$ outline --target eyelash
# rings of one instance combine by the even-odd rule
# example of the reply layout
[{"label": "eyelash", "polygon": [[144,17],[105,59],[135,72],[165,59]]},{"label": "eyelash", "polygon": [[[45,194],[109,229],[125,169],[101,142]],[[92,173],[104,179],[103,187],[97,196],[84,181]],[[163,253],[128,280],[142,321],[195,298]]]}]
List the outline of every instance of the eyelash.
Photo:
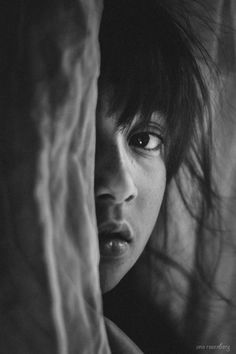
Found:
[{"label": "eyelash", "polygon": [[[163,137],[159,134],[157,134],[153,132],[146,131],[142,131],[137,133],[131,135],[131,136],[128,141],[129,145],[134,147],[134,148],[152,152],[153,151],[158,151],[161,147],[163,143]],[[146,148],[146,146],[150,143],[150,139],[152,138],[156,138],[157,140],[157,142],[154,147],[150,148]],[[148,139],[147,138],[149,139],[146,141],[144,141],[145,146],[142,146],[142,140]],[[135,141],[136,138],[136,143]]]}]

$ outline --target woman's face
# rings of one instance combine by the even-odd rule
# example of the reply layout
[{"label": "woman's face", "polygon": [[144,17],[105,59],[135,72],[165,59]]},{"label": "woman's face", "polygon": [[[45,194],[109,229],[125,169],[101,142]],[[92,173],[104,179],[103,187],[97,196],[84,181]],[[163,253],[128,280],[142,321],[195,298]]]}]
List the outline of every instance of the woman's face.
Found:
[{"label": "woman's face", "polygon": [[97,112],[97,134],[96,149],[95,182],[96,213],[98,226],[100,253],[100,274],[101,288],[103,292],[111,290],[131,268],[140,256],[150,236],[156,221],[162,201],[166,182],[166,171],[163,159],[163,145],[161,119],[157,114],[153,116],[149,124],[144,128],[136,117],[130,128],[122,129],[117,127],[118,116],[106,116],[106,102],[100,102]]}]

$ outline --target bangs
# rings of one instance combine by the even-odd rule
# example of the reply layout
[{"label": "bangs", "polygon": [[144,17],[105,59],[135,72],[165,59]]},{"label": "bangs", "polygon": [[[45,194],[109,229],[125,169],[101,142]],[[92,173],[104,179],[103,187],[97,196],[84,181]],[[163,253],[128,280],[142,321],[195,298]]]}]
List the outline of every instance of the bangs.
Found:
[{"label": "bangs", "polygon": [[105,0],[100,32],[101,64],[101,72],[99,80],[99,99],[104,95],[108,96],[108,115],[118,113],[120,126],[129,126],[138,115],[142,120],[143,124],[149,123],[152,115],[157,112],[164,117],[165,144],[167,171],[169,177],[175,174],[184,158],[185,153],[188,148],[194,132],[198,130],[196,126],[202,118],[204,109],[207,104],[208,94],[202,75],[196,60],[197,53],[203,53],[202,49],[190,30],[190,25],[185,27],[164,8],[155,1],[129,0],[119,0],[118,2]]},{"label": "bangs", "polygon": [[[115,2],[105,2],[104,12],[101,25],[100,34],[101,56],[101,73],[99,81],[100,91],[108,93],[109,99],[109,113],[119,112],[119,125],[130,125],[136,115],[141,116],[145,121],[149,121],[152,113],[158,111],[162,113],[166,112],[168,97],[164,92],[169,93],[169,79],[165,71],[163,57],[156,35],[160,34],[156,30],[156,19],[150,11],[149,7],[141,4],[140,1],[134,6],[128,6],[133,1],[128,1],[122,6],[122,2],[116,5]],[[152,21],[148,21],[150,16],[153,17]]]}]

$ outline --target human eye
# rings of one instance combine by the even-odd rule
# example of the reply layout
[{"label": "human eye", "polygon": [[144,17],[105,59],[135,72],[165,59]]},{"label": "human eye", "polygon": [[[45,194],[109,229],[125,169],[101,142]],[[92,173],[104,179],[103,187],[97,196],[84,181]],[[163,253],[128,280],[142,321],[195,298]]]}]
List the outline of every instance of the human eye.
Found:
[{"label": "human eye", "polygon": [[163,143],[163,137],[159,134],[153,131],[142,131],[132,134],[129,138],[129,142],[128,140],[129,146],[131,146],[135,148],[135,149],[139,149],[147,151],[158,151],[161,147]]}]

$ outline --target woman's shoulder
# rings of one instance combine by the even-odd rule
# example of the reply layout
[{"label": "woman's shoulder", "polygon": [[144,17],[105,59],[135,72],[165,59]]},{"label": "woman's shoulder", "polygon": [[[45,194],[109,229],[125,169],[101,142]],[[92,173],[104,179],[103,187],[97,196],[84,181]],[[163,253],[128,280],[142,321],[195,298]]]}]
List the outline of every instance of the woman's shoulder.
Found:
[{"label": "woman's shoulder", "polygon": [[112,354],[122,354],[126,353],[127,354],[141,354],[143,353],[131,339],[118,327],[112,321],[107,318],[105,318],[105,322],[107,333],[108,339],[110,346]]}]

